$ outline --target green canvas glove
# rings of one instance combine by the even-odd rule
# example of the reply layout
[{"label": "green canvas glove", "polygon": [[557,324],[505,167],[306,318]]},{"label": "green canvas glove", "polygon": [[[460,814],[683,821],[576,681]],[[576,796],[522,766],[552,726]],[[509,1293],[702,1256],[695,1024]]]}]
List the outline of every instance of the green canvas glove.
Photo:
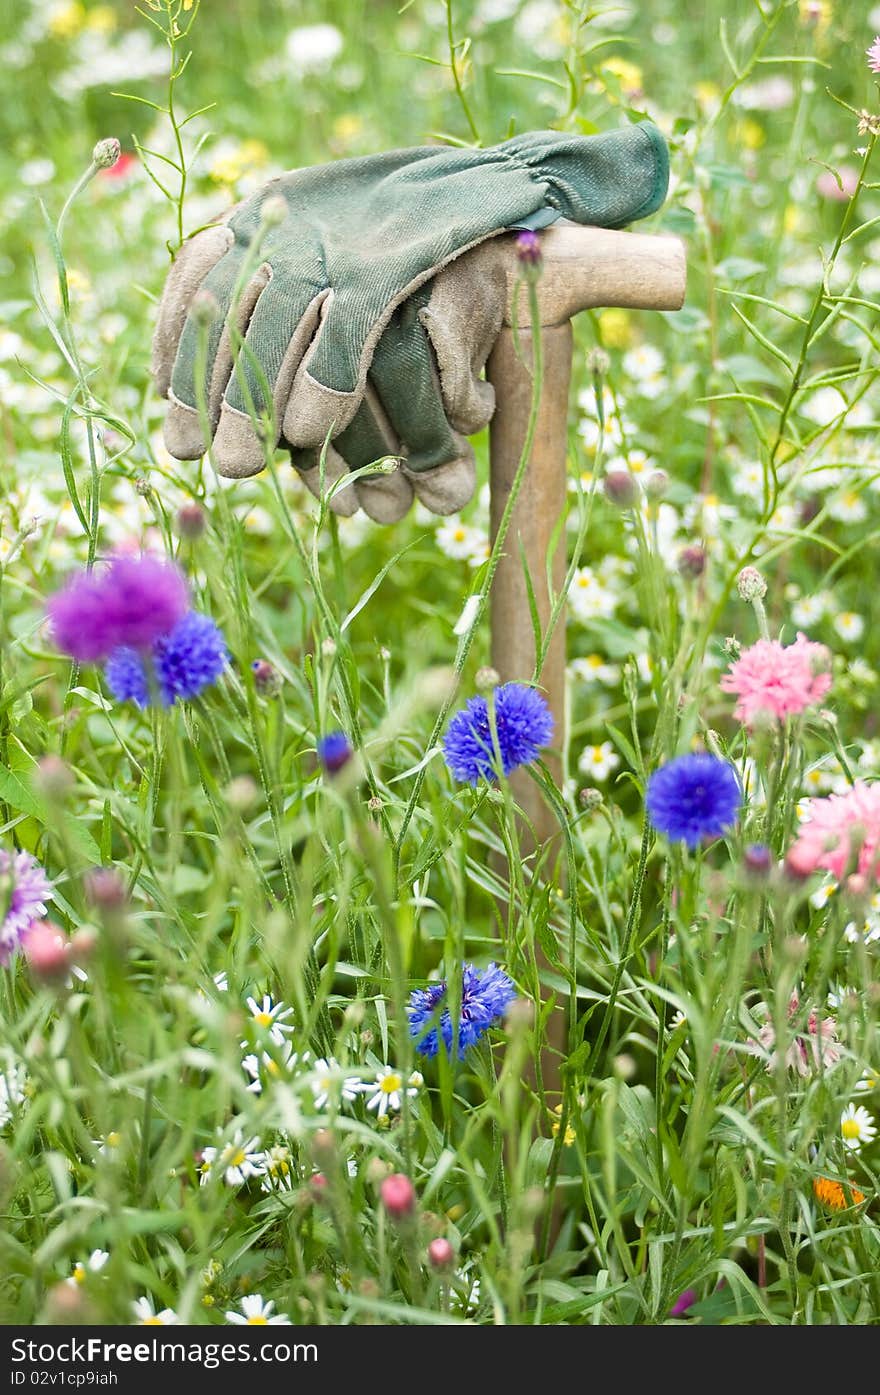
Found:
[{"label": "green canvas glove", "polygon": [[179,459],[195,459],[206,451],[198,405],[206,406],[217,470],[233,478],[256,473],[265,465],[266,447],[283,441],[311,487],[316,485],[319,455],[326,442],[325,482],[390,454],[403,462],[395,475],[377,475],[334,494],[335,507],[348,513],[360,504],[384,522],[400,516],[416,492],[436,513],[454,512],[465,503],[473,487],[472,456],[465,437],[485,424],[494,408],[491,387],[478,378],[503,317],[506,280],[489,255],[476,259],[472,250],[514,226],[544,227],[559,217],[614,228],[655,211],[666,194],[669,159],[662,134],[648,122],[599,136],[579,137],[549,131],[526,134],[487,149],[415,148],[295,171],[273,180],[231,212],[226,222],[202,230],[181,247],[165,285],[153,347],[153,369],[158,388],[170,400],[164,429],[168,450]]}]

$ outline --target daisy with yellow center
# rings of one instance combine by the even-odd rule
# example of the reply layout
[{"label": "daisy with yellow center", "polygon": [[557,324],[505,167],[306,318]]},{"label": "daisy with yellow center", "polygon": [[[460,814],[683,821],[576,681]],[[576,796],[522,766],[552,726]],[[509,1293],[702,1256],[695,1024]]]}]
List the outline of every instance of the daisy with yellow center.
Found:
[{"label": "daisy with yellow center", "polygon": [[382,1119],[391,1111],[400,1111],[403,1095],[411,1098],[416,1096],[424,1080],[418,1072],[412,1072],[405,1085],[404,1077],[389,1066],[384,1066],[378,1071],[374,1082],[365,1084],[363,1088],[365,1093],[373,1092],[366,1105],[368,1110],[375,1110],[378,1118]]},{"label": "daisy with yellow center", "polygon": [[595,780],[605,780],[620,764],[620,758],[609,741],[597,745],[587,746],[581,754],[578,763],[578,768],[580,772]]},{"label": "daisy with yellow center", "polygon": [[80,1285],[84,1284],[90,1274],[95,1274],[101,1271],[109,1260],[109,1252],[97,1249],[92,1251],[88,1258],[84,1261],[78,1261],[74,1264],[70,1277],[66,1280],[68,1284]]},{"label": "daisy with yellow center", "polygon": [[293,1016],[293,1009],[282,1002],[274,1003],[272,997],[266,993],[259,1004],[253,997],[246,998],[246,1004],[250,1012],[253,1023],[261,1030],[268,1031],[272,1040],[280,1044],[286,1036],[293,1033],[293,1025],[286,1020]]},{"label": "daisy with yellow center", "polygon": [[863,1144],[870,1144],[876,1136],[877,1129],[872,1116],[864,1106],[857,1106],[851,1102],[846,1107],[841,1115],[840,1128],[842,1141],[845,1148],[852,1151],[860,1151]]},{"label": "daisy with yellow center", "polygon": [[227,1311],[225,1315],[228,1323],[234,1325],[291,1325],[290,1319],[285,1315],[274,1313],[274,1301],[264,1301],[260,1295],[247,1295],[242,1298],[239,1313],[233,1310]]},{"label": "daisy with yellow center", "polygon": [[254,1137],[245,1140],[242,1130],[237,1130],[231,1140],[221,1147],[205,1147],[202,1152],[200,1184],[205,1185],[221,1172],[226,1185],[230,1187],[241,1187],[252,1177],[262,1177],[265,1172],[264,1154],[260,1151],[258,1138]]},{"label": "daisy with yellow center", "polygon": [[152,1300],[148,1296],[143,1296],[132,1303],[132,1311],[137,1323],[141,1325],[176,1325],[180,1322],[177,1314],[169,1307],[157,1312],[154,1307]]}]

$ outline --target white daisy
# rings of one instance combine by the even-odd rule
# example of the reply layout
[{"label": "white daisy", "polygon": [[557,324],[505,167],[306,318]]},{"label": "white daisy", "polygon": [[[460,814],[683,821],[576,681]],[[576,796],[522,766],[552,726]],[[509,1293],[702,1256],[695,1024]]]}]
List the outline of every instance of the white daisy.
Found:
[{"label": "white daisy", "polygon": [[324,1109],[330,1101],[341,1104],[353,1102],[364,1089],[364,1083],[357,1075],[347,1075],[333,1058],[316,1060],[309,1083],[313,1092],[315,1107],[320,1110]]},{"label": "white daisy", "polygon": [[259,1149],[259,1140],[255,1137],[245,1140],[243,1131],[238,1129],[231,1140],[221,1147],[205,1147],[202,1151],[201,1175],[200,1179],[201,1185],[205,1185],[221,1171],[226,1185],[230,1187],[241,1187],[249,1178],[263,1176],[265,1171],[264,1155]]},{"label": "white daisy", "polygon": [[580,772],[596,780],[605,780],[620,764],[620,757],[614,749],[610,741],[585,747],[578,761],[578,768]]},{"label": "white daisy", "polygon": [[263,1192],[289,1191],[293,1189],[294,1177],[290,1149],[284,1145],[275,1145],[263,1152],[262,1161],[265,1170],[260,1185]]},{"label": "white daisy", "polygon": [[684,525],[690,531],[699,531],[704,538],[715,539],[721,534],[724,524],[736,521],[738,512],[736,508],[721,501],[716,494],[696,494],[686,507],[684,514]]},{"label": "white daisy", "polygon": [[875,771],[880,767],[880,740],[864,740],[857,763],[860,769],[864,770]]},{"label": "white daisy", "polygon": [[585,566],[575,571],[568,594],[568,602],[575,615],[582,620],[589,620],[597,618],[611,618],[617,605],[617,599],[609,589],[602,584],[591,567]]},{"label": "white daisy", "polygon": [[106,1265],[110,1257],[108,1252],[98,1249],[94,1249],[85,1261],[78,1261],[74,1264],[71,1274],[65,1282],[72,1285],[81,1285],[85,1282],[89,1274],[99,1273]]},{"label": "white daisy", "polygon": [[436,529],[435,539],[442,552],[452,560],[470,561],[475,552],[484,545],[486,538],[482,531],[458,520],[448,520]]},{"label": "white daisy", "polygon": [[834,783],[834,772],[821,764],[820,762],[806,770],[803,775],[803,787],[809,796],[814,796],[830,790]]},{"label": "white daisy", "polygon": [[293,1009],[282,1002],[274,1003],[270,995],[266,994],[259,1005],[253,997],[246,998],[246,1004],[251,1014],[252,1020],[257,1027],[263,1030],[268,1030],[272,1040],[279,1043],[294,1030],[293,1025],[285,1020],[293,1016]]},{"label": "white daisy", "polygon": [[852,1151],[859,1151],[863,1144],[870,1144],[876,1136],[877,1129],[870,1112],[863,1106],[849,1103],[841,1114],[840,1129],[844,1147]]},{"label": "white daisy", "polygon": [[121,1132],[111,1130],[106,1135],[92,1141],[98,1153],[103,1156],[108,1157],[119,1158],[123,1139]]},{"label": "white daisy", "polygon": [[864,633],[865,622],[862,616],[854,612],[841,612],[834,619],[834,628],[843,640],[853,642],[858,641]]},{"label": "white daisy", "polygon": [[834,895],[837,889],[837,884],[835,880],[829,878],[812,893],[809,899],[812,906],[817,909],[821,909],[825,907]]},{"label": "white daisy", "polygon": [[[242,1058],[242,1068],[252,1081],[246,1088],[249,1093],[261,1094],[265,1083],[271,1084],[288,1076],[299,1062],[299,1057],[293,1050],[290,1042],[284,1039],[272,1043],[274,1048],[273,1052],[249,1053]],[[307,1052],[302,1062],[309,1060]]]},{"label": "white daisy", "polygon": [[781,533],[790,533],[798,529],[800,525],[800,513],[796,505],[784,503],[778,506],[768,521],[768,532]]},{"label": "white daisy", "polygon": [[880,937],[880,914],[871,913],[861,922],[851,921],[844,928],[843,937],[850,943],[862,942],[866,946],[876,942]]},{"label": "white daisy", "polygon": [[763,496],[764,480],[764,472],[760,461],[738,463],[732,472],[731,479],[731,484],[736,497],[744,502],[759,504]]},{"label": "white daisy", "polygon": [[228,1323],[236,1325],[291,1325],[290,1319],[286,1315],[274,1314],[274,1301],[264,1301],[260,1295],[245,1295],[241,1301],[241,1313],[229,1309],[225,1314]]},{"label": "white daisy", "polygon": [[853,1088],[856,1093],[861,1094],[871,1093],[880,1086],[880,1071],[868,1067],[863,1073],[859,1080]]},{"label": "white daisy", "polygon": [[132,1311],[139,1325],[176,1325],[180,1322],[177,1314],[168,1307],[157,1312],[150,1298],[144,1296],[132,1302]]},{"label": "white daisy", "polygon": [[569,669],[573,676],[587,683],[594,683],[598,682],[611,687],[616,686],[620,680],[620,668],[605,661],[603,657],[597,654],[592,654],[586,657],[574,659],[569,665]]},{"label": "white daisy", "polygon": [[412,1072],[405,1086],[403,1076],[387,1065],[378,1070],[374,1082],[364,1082],[363,1093],[373,1093],[366,1103],[367,1110],[375,1110],[377,1117],[382,1118],[390,1111],[397,1111],[401,1110],[402,1096],[415,1097],[424,1079],[418,1072]]},{"label": "white daisy", "polygon": [[833,599],[829,591],[820,591],[813,594],[800,596],[792,606],[791,615],[793,623],[800,629],[807,630],[822,621],[833,607]]},{"label": "white daisy", "polygon": [[629,350],[623,355],[622,364],[624,372],[634,380],[641,395],[651,398],[659,396],[666,386],[665,367],[665,360],[662,354],[655,346],[648,344],[641,344]]},{"label": "white daisy", "polygon": [[832,498],[828,505],[828,512],[831,517],[841,522],[856,523],[864,521],[868,515],[868,510],[862,495],[857,491],[850,489]]}]

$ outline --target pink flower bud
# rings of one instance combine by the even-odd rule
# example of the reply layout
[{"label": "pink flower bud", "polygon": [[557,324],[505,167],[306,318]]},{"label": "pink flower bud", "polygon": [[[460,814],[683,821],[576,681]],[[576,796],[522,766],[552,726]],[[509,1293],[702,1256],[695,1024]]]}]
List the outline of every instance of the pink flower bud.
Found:
[{"label": "pink flower bud", "polygon": [[176,519],[176,529],[179,536],[188,540],[195,540],[204,534],[207,524],[207,518],[204,510],[200,504],[194,502],[182,505],[178,511]]},{"label": "pink flower bud", "polygon": [[793,880],[806,880],[816,869],[816,862],[815,855],[805,846],[800,843],[794,843],[787,853],[784,862],[785,871]]},{"label": "pink flower bud", "polygon": [[387,1212],[393,1219],[400,1220],[412,1214],[415,1209],[416,1197],[414,1188],[409,1178],[401,1173],[393,1173],[382,1182],[380,1189],[381,1200]]},{"label": "pink flower bud", "polygon": [[57,800],[64,798],[73,788],[75,783],[73,773],[65,761],[55,754],[48,754],[39,761],[33,776],[33,783],[48,799]]},{"label": "pink flower bud", "polygon": [[48,921],[39,921],[32,925],[23,940],[24,955],[33,977],[38,983],[46,985],[63,983],[67,977],[70,965],[70,945],[64,933],[55,925]]},{"label": "pink flower bud", "polygon": [[103,911],[112,911],[122,909],[127,903],[126,887],[120,875],[113,867],[97,867],[88,872],[84,879],[84,889],[86,897],[90,904]]},{"label": "pink flower bud", "polygon": [[427,1248],[427,1254],[430,1265],[435,1271],[442,1272],[449,1271],[455,1263],[455,1251],[449,1240],[443,1237],[439,1237],[430,1242]]},{"label": "pink flower bud", "polygon": [[603,484],[604,491],[610,502],[623,509],[631,508],[636,502],[640,493],[639,485],[633,476],[626,470],[611,470],[605,476]]},{"label": "pink flower bud", "polygon": [[326,1200],[329,1194],[329,1185],[328,1180],[325,1174],[320,1172],[316,1172],[309,1179],[308,1187],[314,1201],[319,1201]]}]

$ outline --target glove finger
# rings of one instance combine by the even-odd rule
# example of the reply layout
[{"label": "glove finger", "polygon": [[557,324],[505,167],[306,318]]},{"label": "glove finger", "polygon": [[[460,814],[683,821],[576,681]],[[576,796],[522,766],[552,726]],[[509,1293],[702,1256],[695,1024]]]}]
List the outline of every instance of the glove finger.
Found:
[{"label": "glove finger", "polygon": [[537,180],[546,185],[548,205],[576,222],[615,228],[654,212],[662,202],[668,189],[669,159],[665,138],[652,122],[642,122],[622,129],[586,137],[565,135],[550,131],[531,132],[506,142],[499,148],[512,160],[525,164]]},{"label": "glove finger", "polygon": [[[318,499],[322,498],[321,485],[320,451],[313,449],[290,448],[291,460],[310,492]],[[349,466],[330,443],[326,447],[324,466],[324,490],[327,494],[337,481],[350,475]],[[349,486],[335,490],[329,500],[330,510],[341,516],[351,516],[358,511],[359,504],[353,488]]]},{"label": "glove finger", "polygon": [[422,288],[396,311],[375,352],[370,371],[370,385],[390,424],[389,430],[399,439],[404,462],[401,472],[421,501],[433,512],[444,515],[459,511],[471,498],[475,483],[474,454],[464,437],[453,431],[446,417],[437,367],[430,342],[420,316],[431,295],[431,287]]},{"label": "glove finger", "polygon": [[[368,384],[362,403],[352,422],[327,448],[325,464],[325,488],[346,474],[397,453],[399,448],[378,403]],[[375,521],[384,524],[395,522],[404,516],[413,502],[414,493],[412,485],[401,470],[397,469],[393,473],[362,477],[335,492],[328,503],[332,511],[350,516],[360,507]],[[291,448],[291,458],[311,492],[320,498],[320,452],[315,449]]]},{"label": "glove finger", "polygon": [[193,297],[209,273],[229,249],[233,242],[233,233],[225,224],[207,228],[184,243],[177,254],[165,282],[152,344],[151,369],[157,391],[163,396],[167,396],[170,386],[174,362],[184,325]]},{"label": "glove finger", "polygon": [[[354,471],[383,458],[400,456],[401,446],[370,380],[368,380],[362,402],[352,422],[335,440],[334,444]],[[413,487],[399,467],[391,473],[360,477],[354,484],[354,492],[360,506],[376,523],[389,524],[398,521],[407,513],[413,502]]]},{"label": "glove finger", "polygon": [[[330,291],[279,283],[267,277],[267,283],[252,308],[234,367],[230,337],[227,333],[226,378],[223,382],[214,445],[214,459],[221,474],[238,477],[254,474],[265,467],[267,447],[273,450],[281,436],[281,423],[296,371],[317,329],[322,305]],[[223,357],[221,344],[217,365]]]},{"label": "glove finger", "polygon": [[464,435],[471,435],[484,428],[493,415],[495,404],[494,388],[481,375],[501,328],[507,303],[508,288],[506,267],[511,256],[507,240],[493,239],[468,253],[446,268],[434,279],[425,305],[419,309],[418,318],[428,335],[434,352],[445,411],[451,426]]},{"label": "glove finger", "polygon": [[[333,288],[322,301],[320,322],[317,331],[296,372],[283,419],[283,436],[294,446],[320,446],[329,434],[336,436],[350,424],[362,400],[367,369],[372,350],[371,339],[379,332],[378,313],[360,303],[355,290],[343,295]],[[373,324],[373,334],[365,332]]]},{"label": "glove finger", "polygon": [[[208,443],[203,438],[198,410],[199,398],[196,381],[197,369],[204,365],[205,381],[201,384],[211,426],[211,436],[219,410],[219,396],[215,379],[219,351],[226,334],[226,321],[232,305],[244,251],[234,242],[202,281],[199,289],[207,302],[212,304],[213,313],[206,323],[190,304],[180,336],[167,395],[170,403],[165,423],[165,442],[169,451],[179,459],[194,459],[205,453]],[[236,305],[236,320],[250,313],[255,297],[249,285]],[[258,295],[261,284],[252,288]]]},{"label": "glove finger", "polygon": [[[209,370],[205,393],[205,402],[208,421],[212,435],[217,431],[223,394],[232,369],[232,347],[230,325],[234,326],[238,334],[243,333],[258,300],[269,281],[269,268],[263,264],[247,283],[220,328],[212,358],[208,357]],[[177,398],[173,385],[169,392],[170,403],[165,422],[165,443],[171,454],[180,459],[194,459],[204,454],[208,446],[204,439],[199,411]],[[218,464],[219,473],[236,476],[255,472],[251,469],[224,469]],[[184,331],[185,336],[189,330],[189,323]]]},{"label": "glove finger", "polygon": [[454,433],[453,437],[456,453],[453,459],[429,469],[414,471],[404,464],[401,471],[411,483],[416,497],[431,512],[444,517],[458,512],[472,499],[476,486],[476,469],[473,449],[465,438]]}]

